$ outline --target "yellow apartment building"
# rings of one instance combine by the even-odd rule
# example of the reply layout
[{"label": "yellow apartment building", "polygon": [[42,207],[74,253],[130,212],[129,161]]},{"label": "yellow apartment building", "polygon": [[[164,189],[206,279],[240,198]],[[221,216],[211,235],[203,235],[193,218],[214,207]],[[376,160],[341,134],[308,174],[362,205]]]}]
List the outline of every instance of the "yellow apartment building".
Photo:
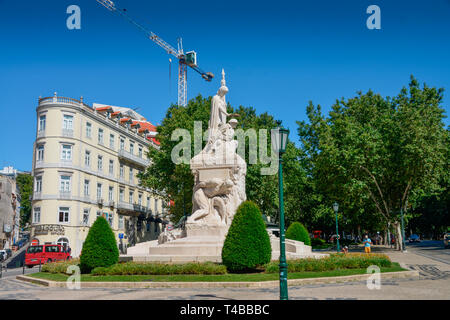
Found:
[{"label": "yellow apartment building", "polygon": [[39,98],[37,109],[37,129],[33,157],[34,192],[32,202],[32,225],[31,238],[40,244],[55,243],[70,247],[73,258],[79,256],[82,246],[90,227],[98,216],[102,215],[106,218],[115,234],[120,253],[126,253],[126,248],[140,242],[156,239],[167,221],[161,196],[149,189],[139,186],[139,179],[135,176],[150,164],[146,155],[148,148],[159,148],[159,142],[155,140],[156,128],[133,109],[99,104],[88,105],[79,100],[59,96],[55,93],[53,97]]}]

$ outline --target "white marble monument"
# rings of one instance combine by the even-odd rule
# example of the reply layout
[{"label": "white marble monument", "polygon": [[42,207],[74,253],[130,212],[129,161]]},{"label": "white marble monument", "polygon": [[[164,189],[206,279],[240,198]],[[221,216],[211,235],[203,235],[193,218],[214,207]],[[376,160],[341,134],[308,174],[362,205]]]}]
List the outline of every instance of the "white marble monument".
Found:
[{"label": "white marble monument", "polygon": [[[208,261],[220,262],[222,247],[228,230],[239,205],[246,200],[245,181],[247,167],[245,160],[237,154],[238,143],[234,138],[234,130],[238,122],[235,118],[239,115],[227,113],[225,97],[228,91],[226,85],[224,69],[222,72],[221,86],[216,95],[212,98],[210,119],[208,126],[208,142],[202,151],[190,160],[190,167],[194,176],[193,205],[192,213],[188,218],[184,229],[177,229],[163,232],[157,240],[138,244],[134,247],[128,248],[127,255],[132,256],[134,261],[165,261],[169,262]],[[312,257],[311,248],[298,241],[286,240],[287,258]],[[272,259],[279,259],[279,238],[271,235],[272,253]]]}]

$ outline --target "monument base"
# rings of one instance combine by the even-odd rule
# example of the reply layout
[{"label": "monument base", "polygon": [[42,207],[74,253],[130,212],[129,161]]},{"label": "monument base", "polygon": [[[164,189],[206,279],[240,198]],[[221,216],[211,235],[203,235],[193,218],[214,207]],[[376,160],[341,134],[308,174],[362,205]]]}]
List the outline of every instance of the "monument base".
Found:
[{"label": "monument base", "polygon": [[[121,260],[131,259],[137,262],[168,262],[172,263],[195,262],[204,262],[208,261],[221,263],[221,254],[228,227],[224,226],[188,224],[181,234],[180,238],[162,243],[158,243],[158,240],[140,243],[133,247],[128,248],[127,255],[121,256]],[[329,254],[313,253],[310,246],[306,245],[302,242],[289,239],[285,239],[286,259],[315,258],[320,258],[328,256]],[[272,250],[272,260],[278,260],[280,240],[272,234],[270,238]]]}]

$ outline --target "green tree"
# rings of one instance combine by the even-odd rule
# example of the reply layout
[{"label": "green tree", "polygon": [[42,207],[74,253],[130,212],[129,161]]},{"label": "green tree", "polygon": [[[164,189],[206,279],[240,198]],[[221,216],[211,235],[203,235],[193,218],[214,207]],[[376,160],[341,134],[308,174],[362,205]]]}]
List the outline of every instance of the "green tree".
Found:
[{"label": "green tree", "polygon": [[29,174],[18,174],[16,180],[19,190],[21,199],[20,206],[21,206],[20,213],[20,227],[24,227],[30,222],[32,206],[30,198],[31,199],[33,191],[33,177]]},{"label": "green tree", "polygon": [[[160,146],[159,150],[152,148],[147,152],[152,164],[147,169],[147,170],[139,175],[142,184],[156,191],[167,199],[174,200],[174,204],[171,208],[172,219],[176,221],[182,217],[184,209],[189,215],[192,210],[192,190],[194,181],[188,164],[175,164],[171,158],[172,150],[180,141],[172,141],[172,135],[175,130],[180,128],[188,130],[191,136],[191,157],[195,155],[194,144],[194,121],[201,121],[203,132],[207,129],[210,116],[211,97],[205,99],[200,95],[190,101],[186,107],[173,105],[167,110],[166,115],[157,129]],[[245,159],[247,163],[246,188],[247,198],[257,203],[266,215],[273,215],[278,206],[277,183],[277,175],[261,175],[260,169],[265,165],[261,163],[258,156],[256,164],[250,164],[249,157],[255,156],[249,154],[250,137],[246,136],[246,142]],[[267,129],[268,148],[270,148],[270,130],[277,126],[275,119],[267,113],[257,115],[254,108],[240,106],[235,109],[228,104],[228,113],[239,113],[237,129],[247,130],[252,127],[259,135],[259,129]],[[206,140],[202,140],[202,148],[206,145]]]},{"label": "green tree", "polygon": [[82,273],[90,273],[95,267],[108,267],[114,264],[118,263],[119,255],[119,251],[116,243],[115,236],[111,228],[105,218],[100,216],[96,220],[90,229],[82,248],[80,259],[80,268]]},{"label": "green tree", "polygon": [[251,270],[269,262],[271,258],[271,248],[270,239],[265,227],[261,212],[256,204],[250,201],[244,201],[238,208],[227,234],[222,250],[222,261],[229,271],[234,272],[241,272]]},{"label": "green tree", "polygon": [[303,242],[306,245],[311,245],[311,241],[310,236],[307,229],[299,222],[295,222],[290,225],[286,231],[286,238]]},{"label": "green tree", "polygon": [[340,203],[340,211],[351,211],[356,217],[362,215],[364,220],[374,216],[374,221],[391,222],[394,226],[400,241],[400,209],[406,210],[407,201],[414,202],[417,196],[438,190],[440,178],[445,170],[446,142],[446,131],[443,124],[444,110],[441,106],[443,95],[443,89],[431,88],[425,85],[421,89],[417,80],[412,77],[408,88],[403,88],[395,98],[384,97],[369,90],[365,95],[360,91],[356,97],[346,100],[342,98],[333,105],[328,117],[322,114],[320,104],[316,107],[311,102],[307,108],[309,123],[298,122],[299,127],[298,132],[305,152],[313,164],[313,175],[318,188],[330,202],[335,200]]}]

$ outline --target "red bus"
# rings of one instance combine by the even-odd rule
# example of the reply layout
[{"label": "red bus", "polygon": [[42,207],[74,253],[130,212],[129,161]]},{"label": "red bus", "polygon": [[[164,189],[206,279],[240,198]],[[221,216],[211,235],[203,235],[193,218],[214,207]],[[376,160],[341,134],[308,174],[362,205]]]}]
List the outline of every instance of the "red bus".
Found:
[{"label": "red bus", "polygon": [[69,260],[70,256],[69,252],[65,252],[64,248],[60,245],[48,244],[38,245],[30,246],[27,250],[25,254],[25,265],[28,267],[33,267],[34,265],[43,264],[56,261]]}]

